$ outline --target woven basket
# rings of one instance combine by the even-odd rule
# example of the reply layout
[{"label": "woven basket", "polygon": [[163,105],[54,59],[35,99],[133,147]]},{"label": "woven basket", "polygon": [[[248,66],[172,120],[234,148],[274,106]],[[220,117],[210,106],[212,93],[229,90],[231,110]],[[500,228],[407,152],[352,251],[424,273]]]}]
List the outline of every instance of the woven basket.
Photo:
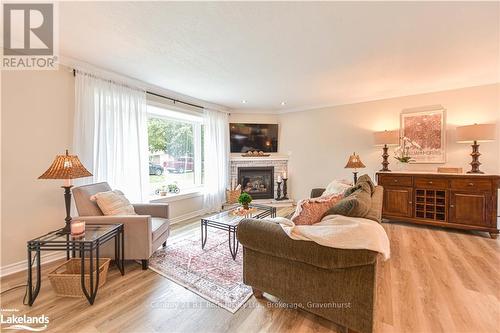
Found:
[{"label": "woven basket", "polygon": [[[73,297],[79,297],[84,296],[81,286],[81,276],[80,271],[81,263],[81,259],[75,258],[67,261],[59,266],[48,275],[50,282],[53,288],[58,296]],[[100,265],[99,270],[99,288],[106,282],[109,265],[111,259],[107,258],[100,258],[99,261]],[[90,290],[90,277],[89,273],[90,269],[90,259],[85,259],[84,267],[85,269],[85,285],[87,290]],[[94,260],[94,270],[96,266],[96,260]],[[94,272],[94,284],[96,277]]]},{"label": "woven basket", "polygon": [[228,204],[231,204],[238,203],[238,199],[241,194],[241,189],[237,190],[226,190],[226,199]]}]

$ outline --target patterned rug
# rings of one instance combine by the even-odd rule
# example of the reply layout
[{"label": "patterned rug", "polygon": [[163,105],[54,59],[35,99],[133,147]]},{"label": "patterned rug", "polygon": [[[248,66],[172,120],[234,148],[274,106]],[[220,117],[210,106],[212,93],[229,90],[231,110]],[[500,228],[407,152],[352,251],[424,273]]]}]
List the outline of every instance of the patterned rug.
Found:
[{"label": "patterned rug", "polygon": [[200,232],[192,232],[189,236],[167,241],[167,248],[156,251],[150,259],[150,269],[162,275],[213,303],[233,313],[237,311],[250,297],[252,293],[251,288],[242,282],[242,247],[240,243],[237,259],[233,260],[229,251],[228,240],[228,233],[214,228],[208,228],[207,243],[202,251],[201,246]]}]

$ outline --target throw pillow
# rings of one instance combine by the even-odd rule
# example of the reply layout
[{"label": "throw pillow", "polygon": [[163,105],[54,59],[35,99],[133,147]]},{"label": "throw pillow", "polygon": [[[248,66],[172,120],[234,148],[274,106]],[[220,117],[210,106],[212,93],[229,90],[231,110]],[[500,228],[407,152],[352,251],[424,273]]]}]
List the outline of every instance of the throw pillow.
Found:
[{"label": "throw pillow", "polygon": [[373,193],[375,189],[375,186],[373,182],[370,177],[366,174],[365,174],[361,176],[360,176],[357,181],[356,184],[366,183],[369,185],[370,189],[370,194],[374,194]]},{"label": "throw pillow", "polygon": [[349,181],[343,180],[332,180],[334,181],[330,182],[321,196],[323,197],[333,195],[344,193],[351,185]]},{"label": "throw pillow", "polygon": [[333,206],[325,212],[323,216],[332,215],[340,215],[352,217],[365,217],[369,213],[371,205],[371,195],[370,188],[368,184],[360,184],[359,183],[360,187],[348,196],[343,198]]},{"label": "throw pillow", "polygon": [[356,186],[352,186],[348,188],[344,191],[343,196],[345,197],[349,196],[357,190],[361,188],[361,185],[354,185]]},{"label": "throw pillow", "polygon": [[105,216],[106,215],[137,215],[133,207],[129,201],[120,190],[115,190],[113,191],[99,192],[92,196],[89,200],[95,201]]},{"label": "throw pillow", "polygon": [[310,199],[304,199],[299,201],[295,212],[291,219],[296,225],[311,225],[319,222],[326,212],[342,198],[342,194],[333,195]]}]

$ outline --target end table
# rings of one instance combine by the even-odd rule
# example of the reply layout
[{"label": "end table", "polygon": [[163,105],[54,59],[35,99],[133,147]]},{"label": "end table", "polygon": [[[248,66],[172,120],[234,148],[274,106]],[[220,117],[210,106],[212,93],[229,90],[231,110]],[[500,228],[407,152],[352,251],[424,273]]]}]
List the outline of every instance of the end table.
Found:
[{"label": "end table", "polygon": [[[124,229],[123,224],[87,224],[85,230],[85,234],[79,237],[74,237],[61,229],[56,230],[34,239],[27,242],[28,278],[28,304],[32,306],[40,290],[41,280],[41,259],[40,255],[42,251],[66,251],[66,259],[70,259],[70,251],[74,259],[78,250],[81,261],[81,287],[84,295],[92,306],[96,297],[99,284],[99,249],[101,245],[114,238],[115,252],[115,262],[123,277],[124,274]],[[90,261],[90,269],[89,276],[90,280],[89,291],[85,285],[85,268],[84,264],[86,251],[88,253]],[[33,261],[32,252],[35,252],[36,262],[36,284],[33,289],[33,279],[32,275]],[[95,253],[96,267],[95,278],[94,276],[94,251]]]}]

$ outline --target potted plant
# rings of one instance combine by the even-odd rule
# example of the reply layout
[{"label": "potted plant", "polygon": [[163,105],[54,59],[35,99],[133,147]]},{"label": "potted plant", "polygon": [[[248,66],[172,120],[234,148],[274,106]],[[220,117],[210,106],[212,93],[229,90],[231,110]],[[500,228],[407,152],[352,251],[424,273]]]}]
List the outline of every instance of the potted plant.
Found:
[{"label": "potted plant", "polygon": [[166,186],[162,186],[158,188],[155,192],[155,194],[162,196],[166,196],[167,195],[167,191]]},{"label": "potted plant", "polygon": [[180,188],[178,187],[177,183],[173,183],[168,185],[168,192],[171,193],[178,193],[180,192]]},{"label": "potted plant", "polygon": [[238,201],[243,207],[243,208],[247,210],[249,209],[249,205],[252,201],[253,200],[251,196],[248,193],[244,192],[239,196]]}]

